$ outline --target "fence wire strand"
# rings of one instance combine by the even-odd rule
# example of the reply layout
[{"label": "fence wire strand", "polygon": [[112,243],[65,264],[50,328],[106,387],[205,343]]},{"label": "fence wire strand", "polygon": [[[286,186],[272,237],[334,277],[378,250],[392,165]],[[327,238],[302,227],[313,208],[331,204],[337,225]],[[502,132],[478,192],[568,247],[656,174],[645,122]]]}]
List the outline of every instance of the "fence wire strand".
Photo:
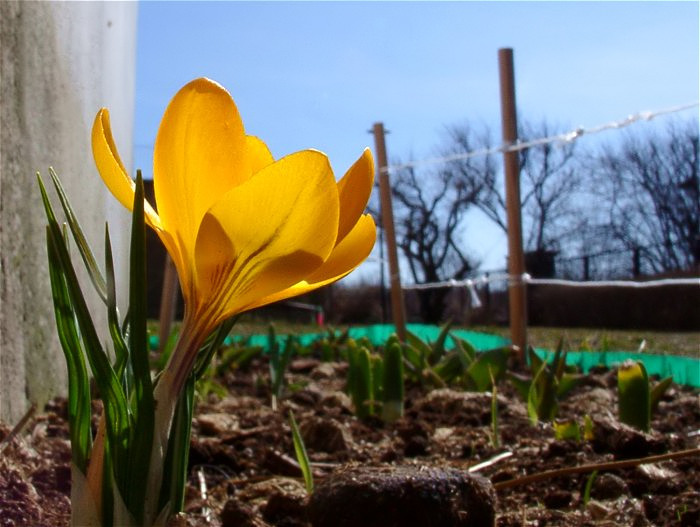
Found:
[{"label": "fence wire strand", "polygon": [[513,144],[505,144],[495,147],[487,147],[462,153],[424,159],[381,167],[380,171],[390,173],[398,171],[402,169],[423,166],[441,164],[477,157],[507,152],[520,151],[536,146],[555,143],[564,144],[573,142],[587,136],[613,129],[620,129],[640,121],[649,121],[659,116],[681,112],[700,106],[699,102],[687,103],[689,104],[678,105],[655,111],[643,111],[632,114],[622,119],[595,126],[589,128],[579,127],[564,133],[549,136],[526,141],[518,141]]}]

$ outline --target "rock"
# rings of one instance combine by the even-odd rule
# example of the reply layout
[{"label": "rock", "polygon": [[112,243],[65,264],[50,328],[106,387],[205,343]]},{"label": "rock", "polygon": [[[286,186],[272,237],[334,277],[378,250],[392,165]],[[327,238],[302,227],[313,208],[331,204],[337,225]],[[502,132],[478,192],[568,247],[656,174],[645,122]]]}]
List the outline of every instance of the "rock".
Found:
[{"label": "rock", "polygon": [[230,468],[235,471],[240,470],[240,463],[238,458],[238,454],[233,446],[221,443],[218,438],[204,437],[192,439],[190,445],[189,466],[202,465],[222,465]]},{"label": "rock", "polygon": [[663,467],[663,465],[655,464],[645,464],[633,468],[629,486],[632,494],[636,496],[641,496],[646,493],[659,494],[674,494],[678,492],[683,488],[684,484],[681,474],[677,472]]},{"label": "rock", "polygon": [[611,473],[606,473],[596,477],[591,488],[591,496],[598,500],[614,500],[629,492],[627,485],[623,479]]},{"label": "rock", "polygon": [[353,414],[353,409],[352,402],[349,396],[345,393],[341,391],[335,391],[324,394],[321,399],[320,404],[325,407],[330,408],[337,408],[348,414]]},{"label": "rock", "polygon": [[313,418],[303,422],[300,427],[300,431],[307,448],[329,453],[335,453],[347,451],[352,441],[350,433],[346,428],[333,419],[321,419]]},{"label": "rock", "polygon": [[594,500],[590,500],[586,506],[586,510],[591,517],[595,521],[601,521],[606,518],[610,515],[610,510],[606,506],[599,502]]},{"label": "rock", "polygon": [[418,435],[414,435],[407,439],[403,448],[404,456],[408,458],[412,458],[421,456],[425,456],[428,452],[428,440],[424,437]]},{"label": "rock", "polygon": [[680,527],[690,527],[700,525],[700,507],[694,507],[696,508],[688,509],[680,513]]},{"label": "rock", "polygon": [[289,371],[293,373],[306,373],[312,370],[320,364],[320,360],[313,358],[305,357],[292,360],[289,365]]},{"label": "rock", "polygon": [[187,516],[183,513],[178,513],[167,520],[166,527],[187,527]]},{"label": "rock", "polygon": [[269,498],[267,502],[261,509],[264,520],[278,527],[302,527],[305,523],[305,506],[303,498],[297,495],[275,492]]},{"label": "rock", "polygon": [[463,425],[481,426],[490,422],[491,393],[466,392],[444,388],[431,391],[416,403],[416,410],[423,414],[427,420],[438,420],[448,425],[455,423]]},{"label": "rock", "polygon": [[229,499],[225,504],[221,514],[221,521],[222,527],[252,527],[254,524],[254,514],[251,508],[241,503],[235,499]]},{"label": "rock", "polygon": [[549,509],[561,509],[566,507],[570,504],[572,500],[572,496],[571,492],[564,490],[556,489],[549,492],[544,496],[543,501],[544,505]]},{"label": "rock", "polygon": [[491,483],[485,478],[455,469],[423,466],[367,467],[347,467],[330,475],[320,483],[311,497],[308,509],[309,519],[314,527],[486,527],[495,525],[495,511],[496,495]]},{"label": "rock", "polygon": [[238,430],[239,426],[239,419],[234,415],[226,413],[209,413],[197,416],[196,420],[201,434],[209,436],[218,436]]},{"label": "rock", "polygon": [[341,370],[345,368],[345,364],[330,362],[320,362],[310,373],[310,377],[314,380],[329,379],[333,379],[338,377]]},{"label": "rock", "polygon": [[594,435],[593,444],[595,451],[612,453],[616,459],[627,459],[638,458],[661,453],[667,449],[664,441],[653,437],[625,424],[610,418],[593,418],[594,425],[593,430]]}]

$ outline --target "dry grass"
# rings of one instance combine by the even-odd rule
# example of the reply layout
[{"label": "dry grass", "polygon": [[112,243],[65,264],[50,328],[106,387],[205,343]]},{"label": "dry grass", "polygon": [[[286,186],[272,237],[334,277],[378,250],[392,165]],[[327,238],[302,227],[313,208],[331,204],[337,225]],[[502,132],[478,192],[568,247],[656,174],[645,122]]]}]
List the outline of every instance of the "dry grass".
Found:
[{"label": "dry grass", "polygon": [[[700,332],[667,332],[636,330],[619,330],[584,328],[568,328],[528,327],[528,342],[535,347],[555,350],[560,338],[565,338],[565,349],[572,350],[605,351],[635,351],[639,350],[641,343],[645,341],[644,351],[652,353],[690,356],[700,358]],[[509,337],[509,328],[497,326],[480,326],[468,328],[472,330],[501,335]]]},{"label": "dry grass", "polygon": [[[556,349],[560,338],[565,338],[565,346],[567,350],[610,351],[638,351],[642,342],[645,341],[644,351],[651,353],[681,355],[700,358],[700,332],[668,332],[637,330],[620,330],[585,328],[528,327],[528,342],[536,348]],[[234,328],[234,333],[244,336],[267,333],[271,322],[244,315]],[[274,320],[275,331],[279,334],[290,334],[317,333],[325,330],[312,323],[295,323],[282,320]],[[464,329],[509,337],[509,328],[504,326],[471,326]],[[154,320],[151,330],[155,331],[157,324]],[[348,326],[337,326],[336,329],[344,329]]]}]

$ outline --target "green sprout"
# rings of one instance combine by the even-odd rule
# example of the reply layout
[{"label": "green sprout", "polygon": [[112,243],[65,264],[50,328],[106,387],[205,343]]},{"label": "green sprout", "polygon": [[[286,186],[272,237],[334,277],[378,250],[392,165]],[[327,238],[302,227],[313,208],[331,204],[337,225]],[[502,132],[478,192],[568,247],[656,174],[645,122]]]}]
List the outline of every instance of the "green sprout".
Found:
[{"label": "green sprout", "polygon": [[532,374],[532,379],[523,378],[513,373],[508,374],[510,379],[520,394],[527,403],[528,414],[533,425],[540,421],[551,421],[556,417],[558,410],[558,401],[563,398],[582,381],[581,375],[569,372],[566,368],[566,353],[563,349],[563,341],[560,340],[551,364],[539,358],[532,348],[528,348],[528,357]]},{"label": "green sprout", "polygon": [[284,383],[285,373],[291,358],[294,353],[296,346],[296,340],[292,335],[288,335],[283,350],[277,341],[274,326],[270,325],[268,336],[269,344],[270,363],[269,363],[271,391],[271,405],[273,410],[277,411],[278,400],[280,399]]},{"label": "green sprout", "polygon": [[653,385],[649,378],[644,364],[639,361],[627,361],[618,368],[618,409],[620,421],[645,432],[649,432],[651,425],[651,415],[661,398],[672,382],[672,377],[668,377]]},{"label": "green sprout", "polygon": [[397,339],[389,342],[385,349],[383,364],[382,416],[383,421],[391,423],[395,421],[403,416],[404,408],[404,381],[403,354],[401,346]]},{"label": "green sprout", "polygon": [[289,412],[289,420],[295,452],[295,454],[303,476],[307,493],[312,494],[314,487],[314,481],[309,459],[305,445],[291,409]]}]

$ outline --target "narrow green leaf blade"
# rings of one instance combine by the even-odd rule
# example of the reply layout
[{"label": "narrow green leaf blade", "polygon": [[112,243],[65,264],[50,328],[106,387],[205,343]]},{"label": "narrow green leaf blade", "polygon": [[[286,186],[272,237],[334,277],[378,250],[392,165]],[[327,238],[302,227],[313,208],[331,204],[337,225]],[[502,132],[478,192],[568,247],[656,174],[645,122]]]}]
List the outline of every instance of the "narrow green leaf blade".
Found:
[{"label": "narrow green leaf blade", "polygon": [[175,514],[183,509],[184,503],[190,442],[191,428],[195,387],[194,375],[190,375],[181,394],[177,404],[169,438],[167,452],[163,464],[163,483],[161,489],[146,489],[150,493],[157,492],[160,496],[158,509],[161,510],[165,507],[170,508],[171,514]]},{"label": "narrow green leaf blade", "polygon": [[100,270],[93,253],[74,212],[67,196],[58,177],[53,168],[49,168],[49,172],[63,209],[69,226],[77,245],[79,251],[95,289],[104,302],[107,303],[107,290],[106,281]]},{"label": "narrow green leaf blade", "polygon": [[[90,311],[83,296],[78,279],[60,229],[42,184],[41,190],[47,216],[49,220],[48,231],[48,242],[50,246],[50,251],[55,251],[56,261],[64,277],[84,345],[86,355],[103,400],[107,426],[108,441],[113,445],[115,453],[120,451],[123,447],[124,434],[129,425],[127,402],[119,381],[102,346],[91,317]],[[121,470],[121,466],[114,470]]]},{"label": "narrow green leaf blade", "polygon": [[[108,226],[105,224],[105,252],[106,274],[107,305],[108,313],[108,325],[115,351],[116,360],[114,368],[119,378],[124,379],[124,375],[128,361],[129,353],[120,325],[117,305],[113,258]],[[125,391],[129,392],[125,383]]]},{"label": "narrow green leaf blade", "polygon": [[[73,465],[84,475],[87,471],[87,463],[90,456],[92,446],[91,419],[91,403],[89,379],[82,346],[70,298],[65,281],[52,244],[47,244],[49,259],[49,269],[55,316],[59,339],[66,361],[68,373],[68,409],[72,456]],[[47,236],[50,235],[47,228]]]},{"label": "narrow green leaf blade", "polygon": [[656,409],[661,398],[671,385],[673,381],[673,377],[666,377],[657,383],[651,390],[650,397],[650,401],[651,411],[654,411]]},{"label": "narrow green leaf blade", "polygon": [[292,431],[292,435],[295,452],[305,483],[306,490],[309,494],[313,494],[314,485],[313,476],[308,455],[302,438],[292,411],[290,409],[289,414],[290,427]]},{"label": "narrow green leaf blade", "polygon": [[130,254],[129,314],[129,357],[133,374],[133,391],[131,395],[133,418],[134,424],[128,458],[123,460],[128,466],[128,480],[121,483],[128,485],[122,486],[124,501],[138,523],[143,521],[144,507],[143,497],[146,492],[154,433],[154,413],[155,407],[148,352],[147,318],[146,249],[146,239],[144,211],[144,191],[140,170],[137,174],[133,209]]}]

